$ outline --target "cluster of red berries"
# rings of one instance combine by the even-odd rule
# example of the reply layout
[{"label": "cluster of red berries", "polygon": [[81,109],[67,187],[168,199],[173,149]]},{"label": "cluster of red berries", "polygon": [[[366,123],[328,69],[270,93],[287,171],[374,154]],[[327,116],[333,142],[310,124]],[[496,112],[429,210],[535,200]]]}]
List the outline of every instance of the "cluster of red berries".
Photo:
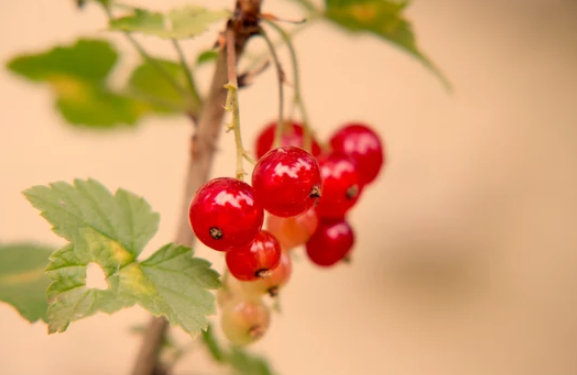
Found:
[{"label": "cluster of red berries", "polygon": [[[311,154],[303,149],[305,135],[301,124],[293,122],[286,124],[283,130],[280,147],[272,149],[276,123],[269,124],[258,137],[256,151],[258,159],[252,174],[252,186],[235,178],[217,178],[210,181],[198,190],[191,204],[189,215],[192,228],[198,239],[210,248],[225,252],[227,268],[233,277],[226,277],[224,287],[219,291],[218,302],[223,309],[222,328],[228,338],[236,344],[250,343],[262,336],[268,327],[270,318],[269,310],[261,298],[267,293],[273,296],[289,281],[292,265],[288,250],[305,244],[308,257],[314,264],[327,267],[347,258],[354,244],[354,232],[344,217],[358,200],[365,186],[376,178],[382,166],[384,157],[382,144],[377,134],[364,124],[348,124],[334,134],[325,150],[312,138]],[[265,210],[268,214],[266,230],[262,229]]]}]

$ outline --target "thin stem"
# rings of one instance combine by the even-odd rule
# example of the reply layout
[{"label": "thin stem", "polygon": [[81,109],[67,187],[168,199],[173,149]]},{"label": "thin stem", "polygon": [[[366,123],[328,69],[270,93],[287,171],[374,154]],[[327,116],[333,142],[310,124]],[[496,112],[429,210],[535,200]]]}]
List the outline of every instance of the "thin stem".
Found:
[{"label": "thin stem", "polygon": [[178,55],[180,64],[185,73],[190,92],[192,103],[193,108],[200,109],[202,105],[202,100],[199,94],[192,72],[187,63],[182,49],[179,43],[176,39],[171,39],[173,45]]},{"label": "thin stem", "polygon": [[309,125],[308,114],[302,98],[302,93],[300,83],[299,67],[295,49],[290,36],[284,29],[272,21],[268,20],[263,20],[269,25],[277,31],[285,42],[288,47],[293,67],[294,83],[294,94],[293,101],[298,106],[301,113],[302,121],[305,132],[303,145],[305,150],[312,152],[312,132]]},{"label": "thin stem", "polygon": [[163,77],[170,85],[182,95],[187,95],[187,91],[171,77],[167,70],[158,62],[158,60],[149,55],[133,36],[128,32],[124,32],[127,38],[133,45],[145,60],[151,64]]},{"label": "thin stem", "polygon": [[[159,74],[183,96],[188,96],[187,92],[169,73],[156,59],[149,55],[146,51],[134,37],[127,31],[123,31],[123,33],[129,41],[144,59],[153,67],[157,70]],[[104,6],[104,8],[109,20],[111,20],[114,18],[112,12],[108,7]]]},{"label": "thin stem", "polygon": [[238,85],[236,69],[235,37],[232,29],[227,29],[226,34],[227,67],[228,69],[228,82],[225,86],[228,90],[225,107],[226,110],[231,112],[232,116],[232,120],[229,129],[234,131],[237,156],[236,159],[236,177],[243,181],[245,173],[243,165],[243,162],[246,152],[243,146],[240,125],[240,113],[238,97]]},{"label": "thin stem", "polygon": [[[295,27],[291,29],[288,33],[292,38],[303,31],[311,25],[315,23],[313,22],[322,18],[322,14],[312,13],[307,16],[306,22],[302,23]],[[248,66],[248,70],[253,70],[261,61],[267,57],[269,51],[265,51],[257,54],[252,54],[246,53],[245,56],[250,59]],[[285,40],[281,38],[273,43],[275,48],[279,48],[285,44]]]},{"label": "thin stem", "polygon": [[279,106],[278,121],[275,133],[274,146],[275,147],[281,146],[282,135],[284,131],[284,121],[283,117],[284,107],[284,74],[274,46],[271,40],[266,33],[264,29],[260,28],[260,33],[266,43],[275,65],[277,71],[278,85]]}]

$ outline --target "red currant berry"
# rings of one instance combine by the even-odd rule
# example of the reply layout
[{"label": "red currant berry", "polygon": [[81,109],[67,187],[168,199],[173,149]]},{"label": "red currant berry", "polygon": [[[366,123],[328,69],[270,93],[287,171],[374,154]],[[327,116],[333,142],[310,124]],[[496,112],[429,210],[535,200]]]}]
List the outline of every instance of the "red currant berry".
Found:
[{"label": "red currant berry", "polygon": [[[294,121],[287,121],[283,130],[280,146],[292,146],[302,148],[304,147],[304,130],[301,124]],[[277,126],[277,122],[272,122],[263,129],[257,139],[256,144],[256,154],[259,159],[272,149],[274,141]],[[312,139],[312,153],[314,157],[321,153],[321,148],[315,139]]]},{"label": "red currant berry", "polygon": [[260,296],[266,293],[273,297],[278,295],[280,289],[288,283],[292,272],[292,261],[288,252],[283,252],[281,256],[280,262],[277,267],[273,269],[269,275],[261,279],[250,282],[242,282],[241,284],[242,293],[249,296]]},{"label": "red currant berry", "polygon": [[268,329],[270,324],[270,311],[260,299],[247,299],[232,301],[224,306],[221,317],[221,327],[226,337],[235,345],[246,345],[256,341],[262,337]]},{"label": "red currant berry", "polygon": [[317,230],[306,244],[306,251],[309,258],[312,262],[320,266],[328,267],[344,259],[348,254],[354,243],[354,234],[351,227],[342,219],[332,220],[325,219],[320,222]]},{"label": "red currant berry", "polygon": [[281,217],[292,217],[302,214],[315,205],[321,195],[321,180],[319,168],[316,160],[311,154],[297,147],[280,147],[269,152],[260,159],[253,170],[252,183],[257,202],[266,210],[272,214]]},{"label": "red currant berry", "polygon": [[323,195],[319,200],[316,210],[318,215],[322,217],[342,218],[345,214],[357,201],[360,195],[362,189],[356,163],[352,159],[345,155],[340,153],[332,153],[318,158],[318,162],[320,166],[323,183]]},{"label": "red currant berry", "polygon": [[262,230],[250,244],[242,247],[231,250],[226,253],[226,262],[229,270],[233,276],[240,280],[247,281],[252,281],[264,277],[279,264],[281,253],[281,248],[277,239],[269,232]]},{"label": "red currant berry", "polygon": [[283,218],[272,215],[268,215],[267,222],[267,228],[278,240],[284,250],[289,250],[306,243],[310,237],[316,230],[318,223],[318,218],[315,209],[311,209],[303,214],[295,217],[287,218]]},{"label": "red currant berry", "polygon": [[252,242],[261,229],[264,218],[264,212],[260,205],[256,203],[253,194],[253,190],[248,184],[233,178],[216,178],[203,185],[196,193],[190,206],[189,213],[190,224],[196,236],[202,243],[211,248],[220,251],[224,251],[248,245]]},{"label": "red currant berry", "polygon": [[359,174],[361,181],[361,185],[365,185],[373,181],[377,176],[383,164],[384,156],[383,145],[378,135],[366,125],[358,123],[351,123],[338,130],[332,137],[330,141],[333,150],[348,155],[357,163],[359,170]]}]

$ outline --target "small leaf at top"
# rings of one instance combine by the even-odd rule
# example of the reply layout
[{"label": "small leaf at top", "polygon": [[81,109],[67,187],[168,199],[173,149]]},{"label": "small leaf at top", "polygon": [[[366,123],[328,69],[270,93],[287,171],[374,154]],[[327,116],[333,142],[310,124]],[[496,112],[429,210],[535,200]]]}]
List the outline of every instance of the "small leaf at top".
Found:
[{"label": "small leaf at top", "polygon": [[386,0],[325,0],[326,6],[326,17],[335,23],[351,32],[369,32],[393,43],[411,54],[418,59],[434,72],[442,81],[445,86],[450,87],[449,82],[443,74],[418,47],[416,43],[416,39],[410,23],[404,17],[403,12],[409,1],[398,2]]},{"label": "small leaf at top", "polygon": [[312,12],[314,13],[316,10],[316,8],[314,4],[309,0],[289,0],[296,3],[300,5],[306,9],[307,11]]},{"label": "small leaf at top", "polygon": [[209,10],[205,8],[197,6],[187,6],[182,8],[173,10],[166,14],[139,9],[135,9],[131,15],[111,20],[109,26],[111,30],[120,30],[132,32],[140,32],[144,34],[157,36],[162,38],[183,39],[197,36],[207,30],[212,23],[226,19],[230,16],[230,12],[226,10]]},{"label": "small leaf at top", "polygon": [[[55,233],[71,243],[52,254],[46,271],[52,282],[47,292],[49,305],[47,315],[50,333],[64,331],[71,322],[100,312],[111,313],[123,308],[138,304],[157,316],[165,316],[172,325],[179,325],[187,332],[194,335],[207,326],[206,316],[215,313],[214,297],[209,290],[219,287],[218,274],[210,268],[210,262],[194,257],[190,248],[168,244],[144,261],[137,261],[138,256],[157,229],[159,217],[144,200],[120,188],[114,195],[95,180],[75,180],[74,185],[59,182],[44,186],[37,186],[25,191],[24,195],[52,225]],[[97,263],[104,272],[108,286],[106,290],[87,288],[86,283],[86,268],[89,263]]]},{"label": "small leaf at top", "polygon": [[108,7],[111,1],[112,0],[75,0],[77,7],[81,9],[90,1],[93,1],[99,3],[104,6],[107,7]]},{"label": "small leaf at top", "polygon": [[40,319],[46,321],[46,313],[48,305],[46,291],[50,282],[44,271],[53,249],[46,246],[26,243],[19,243],[15,244],[0,244],[0,300],[14,306],[23,317],[32,323]]}]

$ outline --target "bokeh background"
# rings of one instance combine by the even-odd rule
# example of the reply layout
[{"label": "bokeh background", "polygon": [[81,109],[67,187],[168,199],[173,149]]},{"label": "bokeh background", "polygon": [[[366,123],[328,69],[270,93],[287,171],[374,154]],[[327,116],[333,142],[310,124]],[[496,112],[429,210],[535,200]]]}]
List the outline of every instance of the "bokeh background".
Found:
[{"label": "bokeh background", "polygon": [[[454,93],[448,94],[436,78],[411,57],[369,36],[354,38],[327,24],[316,24],[295,39],[301,63],[304,94],[311,118],[322,138],[347,120],[364,120],[378,129],[387,143],[388,164],[380,180],[367,191],[350,218],[358,236],[352,265],[323,270],[314,267],[301,256],[289,287],[282,293],[282,314],[274,316],[270,332],[253,350],[267,355],[281,375],[380,375],[577,375],[577,2],[570,0],[416,0],[407,12],[415,27],[420,44],[454,83]],[[31,185],[93,176],[112,189],[123,187],[144,196],[162,216],[159,232],[147,251],[171,240],[175,229],[191,126],[186,119],[149,119],[137,127],[110,132],[94,132],[67,126],[54,110],[48,88],[34,87],[0,69],[0,241],[34,240],[53,245],[63,244],[19,193]],[[5,375],[128,374],[138,349],[139,337],[129,333],[126,327],[147,322],[147,313],[136,307],[110,316],[100,315],[72,324],[66,333],[48,336],[43,322],[30,326],[8,305],[0,304],[0,374]],[[93,6],[78,14],[71,1],[30,0],[0,1],[0,61],[4,62],[16,53],[41,50],[57,43],[70,43],[79,35],[111,36],[123,50],[131,48],[118,36],[104,32],[104,16]],[[241,94],[241,115],[245,141],[251,145],[257,130],[276,115],[277,101],[274,74],[272,68]],[[214,374],[200,348],[177,366],[177,375]],[[232,175],[234,150],[231,134],[224,135],[213,175]],[[301,11],[289,2],[266,0],[266,11],[297,19]],[[140,0],[133,3],[164,10],[187,2],[182,0]],[[190,57],[213,41],[214,33],[185,44]],[[173,57],[173,50],[153,37],[141,39],[161,55]],[[222,267],[222,258],[201,246],[197,251]],[[228,6],[233,0],[195,1],[216,7]],[[129,67],[139,60],[132,49],[122,66]],[[212,72],[204,69],[199,80],[206,85]],[[117,80],[129,74],[126,69],[118,71]]]}]

